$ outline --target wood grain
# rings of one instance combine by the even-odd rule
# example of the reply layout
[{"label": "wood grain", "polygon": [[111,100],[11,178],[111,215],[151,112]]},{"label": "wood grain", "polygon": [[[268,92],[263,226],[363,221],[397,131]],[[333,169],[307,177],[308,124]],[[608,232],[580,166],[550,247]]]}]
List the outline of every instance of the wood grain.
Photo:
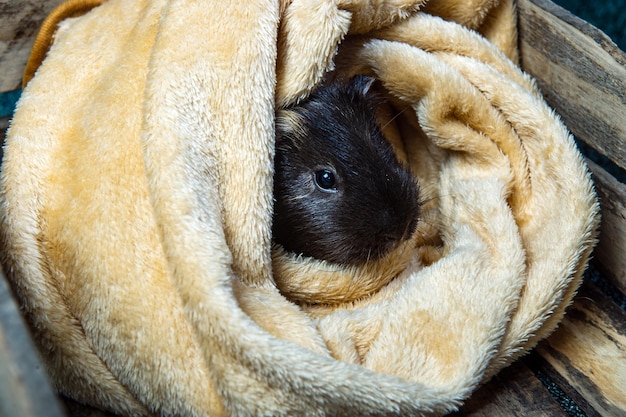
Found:
[{"label": "wood grain", "polygon": [[42,22],[54,7],[63,2],[63,0],[6,0],[0,2],[0,92],[15,90],[20,87],[23,72],[36,34]]},{"label": "wood grain", "polygon": [[515,416],[542,417],[559,417],[567,415],[536,376],[529,370],[523,362],[518,362],[504,370],[497,375],[473,394],[460,411],[448,417],[511,417]]},{"label": "wood grain", "polygon": [[619,182],[598,165],[588,160],[587,162],[592,172],[601,205],[601,225],[598,245],[594,250],[593,257],[597,260],[602,271],[622,293],[626,294],[626,185]]},{"label": "wood grain", "polygon": [[523,68],[535,77],[547,101],[561,116],[568,127],[575,136],[589,144],[620,167],[626,170],[626,55],[602,32],[547,0],[519,0],[517,4],[519,13],[520,54]]},{"label": "wood grain", "polygon": [[592,286],[587,284],[583,288],[568,311],[557,331],[537,347],[537,351],[589,405],[601,415],[612,416],[626,416],[626,312],[609,300]]},{"label": "wood grain", "polygon": [[[587,417],[604,417],[594,409],[580,394],[576,389],[569,384],[565,378],[560,374],[546,361],[535,351],[533,354],[522,359],[535,372],[543,374],[547,379],[553,383],[560,389],[565,400],[562,405],[568,413],[568,411],[574,415],[581,415],[576,413],[579,411]],[[579,409],[577,410],[573,409],[572,404]],[[554,393],[558,396],[560,393]]]}]

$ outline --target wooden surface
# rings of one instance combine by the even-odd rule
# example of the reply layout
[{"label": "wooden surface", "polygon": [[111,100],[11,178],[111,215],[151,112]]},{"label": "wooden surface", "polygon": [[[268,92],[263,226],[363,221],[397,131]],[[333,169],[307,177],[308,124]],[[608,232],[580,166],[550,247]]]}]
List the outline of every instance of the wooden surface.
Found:
[{"label": "wooden surface", "polygon": [[523,68],[535,77],[548,102],[562,117],[574,136],[584,140],[623,169],[626,169],[626,55],[613,44],[602,32],[547,0],[518,0],[520,44],[520,52]]},{"label": "wooden surface", "polygon": [[[547,0],[518,0],[519,15],[520,51],[523,68],[535,77],[547,101],[559,114],[574,135],[604,155],[619,168],[626,169],[626,54],[615,46],[602,32]],[[602,270],[622,292],[626,293],[626,187],[599,165],[589,161],[602,207],[602,222],[598,245],[593,256],[600,261]]]},{"label": "wooden surface", "polygon": [[0,92],[15,90],[21,86],[22,73],[29,55],[35,36],[43,20],[54,7],[63,2],[63,0],[1,0],[0,6]]},{"label": "wooden surface", "polygon": [[[626,416],[626,312],[587,282],[582,288],[556,332],[540,344],[534,352],[497,375],[470,398],[458,413],[454,413],[449,417],[512,417],[516,416],[555,417],[568,415],[545,386],[545,380],[565,397],[569,405],[562,405],[588,417],[605,416]],[[544,381],[539,380],[539,374],[543,375]]]},{"label": "wooden surface", "polygon": [[504,416],[563,417],[567,415],[548,390],[523,361],[519,361],[495,376],[491,381],[474,393],[462,408],[460,412],[452,414],[448,417],[495,417]]},{"label": "wooden surface", "polygon": [[590,285],[586,285],[579,294],[556,332],[538,346],[537,351],[590,406],[602,416],[626,416],[626,313]]},{"label": "wooden surface", "polygon": [[626,185],[621,183],[592,161],[587,161],[592,172],[594,181],[601,205],[601,213],[602,219],[598,244],[594,251],[594,256],[598,261],[602,271],[622,293],[626,294]]}]

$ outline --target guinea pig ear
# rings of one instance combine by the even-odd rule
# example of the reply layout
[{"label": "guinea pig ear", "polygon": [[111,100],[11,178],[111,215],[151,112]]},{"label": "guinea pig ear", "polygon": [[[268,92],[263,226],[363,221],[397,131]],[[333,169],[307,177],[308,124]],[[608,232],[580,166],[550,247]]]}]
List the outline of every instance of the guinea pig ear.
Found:
[{"label": "guinea pig ear", "polygon": [[353,77],[352,82],[356,90],[357,91],[364,96],[368,95],[373,85],[377,80],[373,77],[362,75],[357,75]]},{"label": "guinea pig ear", "polygon": [[302,116],[295,111],[287,109],[281,109],[276,112],[275,124],[276,140],[277,142],[286,136],[292,136],[292,137],[301,135],[304,129]]}]

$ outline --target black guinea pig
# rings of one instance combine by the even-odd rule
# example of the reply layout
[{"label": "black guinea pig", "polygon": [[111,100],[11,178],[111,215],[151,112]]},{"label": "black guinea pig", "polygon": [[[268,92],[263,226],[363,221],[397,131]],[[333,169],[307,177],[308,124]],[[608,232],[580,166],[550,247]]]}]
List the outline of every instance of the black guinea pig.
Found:
[{"label": "black guinea pig", "polygon": [[391,145],[383,136],[376,120],[376,109],[383,99],[371,89],[374,79],[366,76],[356,76],[351,79],[331,81],[320,86],[302,103],[277,112],[274,188],[273,240],[289,251],[329,262],[354,265],[381,258],[411,236],[416,228],[420,208],[418,187],[412,175],[398,159]]}]

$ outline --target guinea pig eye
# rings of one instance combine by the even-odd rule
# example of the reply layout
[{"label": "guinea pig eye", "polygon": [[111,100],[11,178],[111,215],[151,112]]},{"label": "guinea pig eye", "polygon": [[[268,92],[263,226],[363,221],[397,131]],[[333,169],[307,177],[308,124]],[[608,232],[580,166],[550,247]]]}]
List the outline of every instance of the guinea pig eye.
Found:
[{"label": "guinea pig eye", "polygon": [[335,174],[331,171],[327,169],[322,169],[314,173],[314,180],[317,187],[324,191],[334,191],[336,188],[336,181]]}]

